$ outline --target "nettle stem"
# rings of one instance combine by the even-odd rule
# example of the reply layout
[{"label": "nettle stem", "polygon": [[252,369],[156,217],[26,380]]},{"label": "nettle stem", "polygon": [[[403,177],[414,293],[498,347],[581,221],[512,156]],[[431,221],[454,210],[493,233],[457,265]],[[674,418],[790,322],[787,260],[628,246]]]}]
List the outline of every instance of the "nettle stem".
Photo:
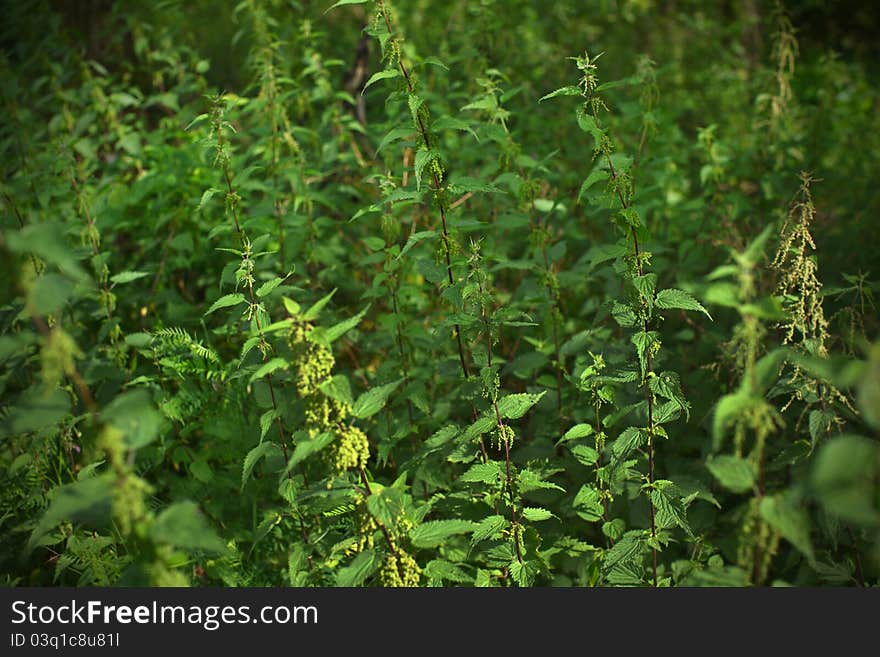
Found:
[{"label": "nettle stem", "polygon": [[[520,564],[523,563],[520,544],[520,529],[511,474],[510,446],[512,430],[506,426],[499,409],[497,398],[497,390],[493,390],[492,403],[499,434],[504,445],[505,457],[505,485],[508,493],[511,510],[511,519],[513,530],[513,536],[517,560]],[[492,335],[490,322],[485,310],[484,297],[484,288],[481,280],[479,286],[481,317],[486,333],[486,344],[487,366],[490,372],[493,366],[492,355]]]},{"label": "nettle stem", "polygon": [[[405,574],[401,561],[399,557],[398,549],[388,529],[383,522],[373,516],[374,520],[379,527],[385,539],[387,545],[391,553],[395,558],[396,568],[401,579],[404,580]],[[368,496],[372,494],[372,490],[363,467],[359,467],[358,470],[361,481]]]},{"label": "nettle stem", "polygon": [[[455,278],[453,273],[451,255],[451,242],[448,228],[446,203],[443,194],[440,176],[435,167],[431,167],[432,190],[438,209],[441,221],[441,234],[446,266],[447,279],[450,286],[455,285]],[[459,324],[455,323],[452,327],[457,346],[460,365],[465,379],[470,379],[470,371]],[[415,111],[415,123],[421,139],[426,149],[431,150],[431,142],[430,135],[420,112]],[[396,58],[398,68],[405,82],[409,94],[414,95],[416,90],[414,81],[402,58],[399,54]],[[383,0],[377,0],[377,6],[390,37],[393,32],[387,7]]]},{"label": "nettle stem", "polygon": [[[226,150],[228,143],[223,133],[222,118],[222,113],[218,118],[216,126],[217,136],[217,149],[226,185],[227,205],[243,251],[249,257],[250,243],[241,225],[238,206],[239,198],[232,181],[231,164],[231,156]],[[257,301],[253,286],[253,279],[251,275],[246,275],[245,280],[250,308],[249,314],[253,317],[260,341],[262,358],[266,360],[268,356],[267,341],[264,334],[259,314],[261,307]],[[286,462],[290,461],[282,422],[278,409],[272,374],[270,373],[265,376],[270,396],[271,404],[275,418],[282,450]],[[291,475],[288,469],[287,475],[289,479]]]},{"label": "nettle stem", "polygon": [[[655,435],[654,412],[654,401],[653,394],[648,383],[655,375],[653,367],[653,358],[650,347],[645,352],[645,376],[642,384],[645,388],[648,408],[647,443],[648,465],[647,481],[649,491],[653,490],[655,479],[654,473],[655,467],[655,460],[654,439]],[[626,212],[630,210],[632,204],[624,195],[619,175],[612,162],[610,147],[606,147],[601,149],[609,169],[609,174],[622,210]],[[656,510],[650,493],[648,497],[650,520],[652,577],[653,587],[658,586],[657,568],[656,529]],[[629,225],[629,234],[633,248],[633,254],[639,278],[644,275],[644,269],[642,261],[642,254],[635,226]],[[592,107],[592,115],[597,127],[601,128],[597,110],[597,103],[591,102],[593,99],[591,91],[587,98]],[[649,321],[647,315],[643,321],[642,328],[646,335],[649,330]]]}]

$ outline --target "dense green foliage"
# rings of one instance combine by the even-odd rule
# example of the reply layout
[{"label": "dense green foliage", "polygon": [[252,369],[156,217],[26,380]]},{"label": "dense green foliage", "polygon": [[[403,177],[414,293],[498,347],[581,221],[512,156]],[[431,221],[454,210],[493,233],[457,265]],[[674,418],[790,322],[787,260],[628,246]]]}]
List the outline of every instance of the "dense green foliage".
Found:
[{"label": "dense green foliage", "polygon": [[2,55],[2,264],[6,293],[0,303],[0,564],[6,585],[447,585],[514,586],[876,585],[880,580],[880,346],[874,293],[878,290],[877,87],[871,49],[859,40],[858,11],[833,45],[812,27],[828,17],[810,2],[790,14],[780,4],[634,1],[423,0],[312,2],[244,0],[226,15],[213,3],[16,3],[6,7]]}]

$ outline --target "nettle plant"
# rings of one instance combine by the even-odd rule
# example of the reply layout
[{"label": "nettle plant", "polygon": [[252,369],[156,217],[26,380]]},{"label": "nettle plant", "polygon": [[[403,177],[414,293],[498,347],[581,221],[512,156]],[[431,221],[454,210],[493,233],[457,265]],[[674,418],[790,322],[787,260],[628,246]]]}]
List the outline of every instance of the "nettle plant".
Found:
[{"label": "nettle plant", "polygon": [[[658,560],[658,554],[673,540],[672,529],[681,529],[690,540],[696,538],[686,519],[686,506],[696,498],[696,493],[686,495],[673,481],[658,477],[657,449],[659,441],[671,439],[664,426],[691,412],[677,373],[660,369],[662,340],[658,330],[664,310],[679,309],[709,314],[691,294],[676,288],[658,288],[658,275],[649,270],[652,254],[644,248],[648,235],[636,202],[632,159],[615,152],[614,142],[599,118],[608,108],[600,93],[611,85],[599,85],[596,58],[587,54],[573,59],[582,75],[577,86],[562,87],[541,99],[576,95],[584,99],[576,114],[579,127],[593,137],[596,166],[580,187],[581,197],[599,182],[606,182],[604,193],[612,204],[612,220],[623,237],[605,252],[620,282],[619,297],[607,301],[607,310],[619,327],[628,333],[628,340],[635,349],[634,359],[623,359],[615,370],[606,372],[602,356],[593,356],[593,363],[582,371],[577,384],[590,391],[597,418],[595,427],[588,424],[568,430],[569,445],[582,464],[596,466],[596,481],[584,485],[572,502],[575,508],[585,509],[586,516],[602,522],[602,530],[611,546],[602,554],[602,577],[612,584],[669,584],[669,573]],[[618,403],[618,390],[600,385],[606,382],[633,384],[642,399],[628,403],[615,414],[617,422],[632,416],[642,423],[626,427],[608,445],[610,456],[606,465],[598,465],[607,440],[600,414],[602,402]],[[623,518],[609,518],[608,505],[615,494],[629,494],[634,484],[647,505],[649,525],[644,529],[629,528]],[[593,447],[576,441],[595,433]]]},{"label": "nettle plant", "polygon": [[[342,0],[331,7],[266,0],[245,0],[228,19],[198,4],[110,13],[94,29],[106,39],[77,38],[63,9],[16,14],[24,36],[0,52],[0,98],[9,121],[0,126],[0,266],[11,285],[0,306],[0,562],[6,584],[300,586],[654,586],[875,585],[880,571],[876,278],[864,223],[877,210],[869,180],[876,90],[858,59],[820,53],[780,3],[730,18],[709,6],[682,22],[681,11],[622,5],[582,20],[579,3],[486,2],[440,5],[410,0]],[[557,64],[585,43],[603,43],[609,55],[572,57],[579,78],[561,89],[572,70]]]}]

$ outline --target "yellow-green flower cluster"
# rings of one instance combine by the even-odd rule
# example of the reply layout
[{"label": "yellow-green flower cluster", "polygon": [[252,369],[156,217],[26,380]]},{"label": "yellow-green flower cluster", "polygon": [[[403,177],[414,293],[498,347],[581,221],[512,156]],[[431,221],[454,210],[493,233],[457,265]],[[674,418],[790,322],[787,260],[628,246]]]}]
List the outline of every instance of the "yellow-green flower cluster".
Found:
[{"label": "yellow-green flower cluster", "polygon": [[741,535],[738,550],[738,563],[750,576],[752,585],[761,585],[766,579],[773,556],[777,553],[780,539],[779,534],[768,525],[760,516],[760,499],[756,497],[751,500],[747,514],[741,528]]},{"label": "yellow-green flower cluster", "polygon": [[303,401],[305,425],[310,437],[327,432],[335,433],[336,437],[330,455],[331,463],[338,472],[365,467],[369,457],[369,442],[363,430],[347,421],[352,410],[349,404],[328,396],[321,391],[320,386],[330,378],[335,361],[331,351],[327,346],[309,340],[307,334],[312,329],[308,322],[295,321],[289,335],[289,341],[296,364],[296,387]]},{"label": "yellow-green flower cluster", "polygon": [[515,438],[515,432],[510,426],[503,424],[497,427],[494,433],[494,436],[497,441],[498,450],[506,445],[511,446]]},{"label": "yellow-green flower cluster", "polygon": [[337,470],[341,472],[346,470],[365,467],[369,457],[369,442],[363,431],[357,427],[351,424],[340,426],[337,430],[337,439],[333,445],[333,461]]},{"label": "yellow-green flower cluster", "polygon": [[349,405],[324,395],[320,391],[307,396],[303,399],[305,424],[311,437],[326,431],[334,431],[339,424],[348,416],[351,410]]},{"label": "yellow-green flower cluster", "polygon": [[305,323],[296,323],[290,333],[289,340],[297,365],[296,387],[300,395],[305,397],[318,391],[318,387],[329,377],[335,364],[335,360],[329,348],[324,345],[309,340],[306,336],[311,327]]},{"label": "yellow-green flower cluster", "polygon": [[354,522],[357,534],[357,538],[355,542],[345,550],[346,554],[356,554],[361,552],[366,549],[373,549],[375,545],[374,533],[379,530],[379,525],[370,513],[368,513],[363,502],[365,498],[361,498],[354,516]]},{"label": "yellow-green flower cluster", "polygon": [[379,569],[379,582],[386,587],[418,587],[421,577],[421,569],[415,559],[407,552],[397,549],[395,552],[386,556]]}]

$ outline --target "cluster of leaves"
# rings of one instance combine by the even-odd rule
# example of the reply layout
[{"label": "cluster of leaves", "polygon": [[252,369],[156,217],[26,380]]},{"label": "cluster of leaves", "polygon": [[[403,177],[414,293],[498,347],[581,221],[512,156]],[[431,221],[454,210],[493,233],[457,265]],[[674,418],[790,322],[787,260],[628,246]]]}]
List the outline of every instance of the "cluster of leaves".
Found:
[{"label": "cluster of leaves", "polygon": [[0,302],[1,571],[6,584],[513,586],[873,585],[880,581],[880,361],[870,220],[880,208],[871,183],[878,92],[866,66],[799,40],[792,20],[780,3],[749,3],[733,18],[702,3],[597,3],[463,2],[344,0],[320,9],[274,0],[243,0],[229,21],[194,3],[103,14],[84,42],[69,14],[20,9],[2,52],[2,262],[10,294]]}]

